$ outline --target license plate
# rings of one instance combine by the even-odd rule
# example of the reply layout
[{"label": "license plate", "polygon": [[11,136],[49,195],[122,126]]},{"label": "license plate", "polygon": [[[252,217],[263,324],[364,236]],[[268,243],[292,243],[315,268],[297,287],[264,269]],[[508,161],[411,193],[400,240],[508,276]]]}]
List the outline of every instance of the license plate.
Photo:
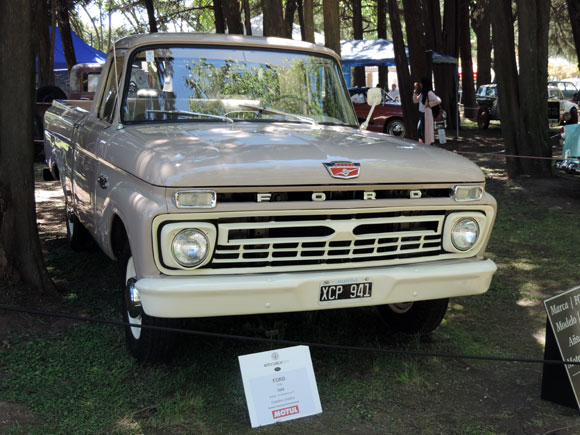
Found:
[{"label": "license plate", "polygon": [[321,283],[320,290],[319,301],[321,304],[347,300],[367,299],[372,297],[372,281],[365,279],[361,280],[348,280],[326,281]]}]

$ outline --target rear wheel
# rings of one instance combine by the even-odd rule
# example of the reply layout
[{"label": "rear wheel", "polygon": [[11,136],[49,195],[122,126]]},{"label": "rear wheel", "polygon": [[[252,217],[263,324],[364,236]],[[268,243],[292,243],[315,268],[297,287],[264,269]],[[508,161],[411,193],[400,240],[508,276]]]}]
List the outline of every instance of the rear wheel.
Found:
[{"label": "rear wheel", "polygon": [[401,137],[405,137],[405,127],[403,121],[403,120],[396,118],[397,119],[392,119],[387,122],[385,126],[384,132],[391,135]]},{"label": "rear wheel", "polygon": [[81,251],[89,249],[92,246],[93,240],[87,229],[82,224],[69,206],[65,205],[65,217],[66,221],[67,237],[70,247],[75,251]]},{"label": "rear wheel", "polygon": [[126,342],[131,355],[140,362],[160,362],[169,359],[175,346],[176,338],[174,333],[168,331],[146,328],[147,326],[160,327],[177,327],[171,319],[152,317],[145,314],[142,307],[139,293],[136,287],[136,272],[133,258],[128,245],[124,250],[122,257],[122,274],[121,281],[123,292],[122,309]]},{"label": "rear wheel", "polygon": [[447,310],[449,298],[442,299],[383,305],[378,307],[380,315],[390,328],[396,331],[411,334],[427,334],[435,330],[441,323]]}]

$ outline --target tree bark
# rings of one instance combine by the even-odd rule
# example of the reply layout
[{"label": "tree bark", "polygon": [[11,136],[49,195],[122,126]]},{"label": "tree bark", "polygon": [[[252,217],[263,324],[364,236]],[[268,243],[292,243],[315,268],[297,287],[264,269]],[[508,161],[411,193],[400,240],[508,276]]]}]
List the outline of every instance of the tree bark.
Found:
[{"label": "tree bark", "polygon": [[294,19],[296,13],[297,5],[296,0],[287,0],[286,3],[284,18],[286,35],[284,36],[289,39],[293,39],[292,38]]},{"label": "tree bark", "polygon": [[[449,128],[457,128],[457,94],[456,71],[456,65],[448,64],[442,64],[438,66],[439,74],[439,85],[436,90],[437,94],[442,100],[442,106],[447,112],[447,123]],[[458,19],[458,0],[445,0],[444,9],[442,39],[442,53],[457,58],[459,54],[458,37],[458,27],[457,23]]]},{"label": "tree bark", "polygon": [[229,34],[244,34],[244,31],[241,18],[240,4],[238,0],[222,0],[222,7],[223,13]]},{"label": "tree bark", "polygon": [[[361,4],[361,0],[352,0],[353,16],[353,35],[355,40],[362,40],[363,38],[362,8]],[[366,84],[365,67],[354,67],[352,70],[352,83],[353,87],[364,87]]]},{"label": "tree bark", "polygon": [[51,13],[46,0],[34,0],[34,13],[35,21],[34,28],[37,29],[37,42],[35,45],[35,50],[38,60],[38,86],[54,85],[53,58],[51,55],[51,36],[50,32],[51,18]]},{"label": "tree bark", "polygon": [[225,34],[225,21],[222,6],[222,0],[213,0],[214,19],[215,23],[216,33]]},{"label": "tree bark", "polygon": [[403,0],[404,17],[407,31],[407,40],[411,70],[411,80],[414,82],[420,81],[421,77],[428,77],[427,65],[425,56],[426,50],[426,44],[424,20],[422,6],[420,0]]},{"label": "tree bark", "polygon": [[251,22],[251,14],[249,0],[242,0],[242,5],[244,12],[244,19],[246,34],[247,35],[251,36],[252,35]]},{"label": "tree bark", "polygon": [[[502,131],[506,153],[510,155],[521,155],[543,157],[551,157],[551,151],[548,141],[547,92],[546,82],[547,78],[549,0],[529,0],[519,3],[519,58],[520,76],[516,65],[514,35],[511,0],[502,0],[493,3],[492,15],[493,41],[495,57],[495,69],[498,86],[498,102],[500,106]],[[540,176],[551,176],[551,160],[522,159],[506,157],[506,166],[509,178],[514,178],[521,175]]]},{"label": "tree bark", "polygon": [[397,0],[388,0],[388,10],[390,19],[391,31],[394,45],[397,74],[400,92],[401,103],[404,116],[404,122],[406,133],[406,138],[417,140],[417,126],[419,118],[418,110],[412,100],[412,87],[402,30],[399,9]]},{"label": "tree bark", "polygon": [[41,252],[36,223],[34,188],[32,133],[32,115],[34,108],[34,73],[32,0],[21,0],[17,2],[5,1],[0,2],[0,59],[17,59],[18,61],[5,62],[0,63],[0,83],[9,83],[9,86],[0,86],[0,101],[10,102],[10,110],[0,110],[0,171],[3,175],[0,179],[0,280],[24,283],[33,287],[34,296],[55,296],[56,292],[46,270]]},{"label": "tree bark", "polygon": [[576,50],[578,63],[578,67],[580,70],[580,3],[576,0],[567,0],[568,10],[571,23],[572,31]]},{"label": "tree bark", "polygon": [[460,0],[459,9],[459,39],[462,74],[462,101],[464,108],[464,117],[471,119],[475,119],[477,115],[477,111],[473,75],[473,69],[470,30],[469,17],[469,8],[470,0]]},{"label": "tree bark", "polygon": [[304,22],[304,40],[308,42],[315,43],[314,32],[314,27],[313,4],[313,0],[303,0]]},{"label": "tree bark", "polygon": [[[386,0],[377,0],[377,37],[383,39],[387,39],[387,13]],[[379,66],[378,73],[378,87],[385,89],[388,89],[388,67],[384,66]]]},{"label": "tree bark", "polygon": [[482,85],[491,83],[491,53],[492,49],[491,34],[491,13],[489,0],[481,0],[476,5],[472,15],[471,25],[476,35],[477,47],[477,87]]},{"label": "tree bark", "polygon": [[284,37],[286,36],[285,25],[283,17],[282,0],[262,0],[263,20],[263,32],[264,36],[271,36]]},{"label": "tree bark", "polygon": [[339,0],[323,0],[323,15],[325,39],[325,46],[335,51],[340,56],[341,51],[340,42],[339,8]]},{"label": "tree bark", "polygon": [[[431,51],[431,56],[433,52],[444,53],[443,46],[441,18],[440,5],[439,0],[424,0],[423,3],[425,30],[426,44],[426,49]],[[439,65],[433,65],[431,61],[431,68],[433,73],[435,85],[435,92],[439,95],[444,95],[441,91],[442,87],[442,74],[443,72]]]},{"label": "tree bark", "polygon": [[149,25],[149,32],[152,33],[157,33],[158,31],[157,22],[156,22],[154,5],[153,4],[153,0],[143,0],[144,3],[146,8],[148,17]]},{"label": "tree bark", "polygon": [[301,33],[301,40],[306,41],[305,25],[304,16],[304,12],[303,1],[301,0],[296,0],[297,2],[297,6],[299,22]]},{"label": "tree bark", "polygon": [[72,37],[69,12],[69,5],[67,0],[58,0],[57,7],[57,19],[60,30],[61,40],[68,71],[70,72],[71,68],[77,63]]}]

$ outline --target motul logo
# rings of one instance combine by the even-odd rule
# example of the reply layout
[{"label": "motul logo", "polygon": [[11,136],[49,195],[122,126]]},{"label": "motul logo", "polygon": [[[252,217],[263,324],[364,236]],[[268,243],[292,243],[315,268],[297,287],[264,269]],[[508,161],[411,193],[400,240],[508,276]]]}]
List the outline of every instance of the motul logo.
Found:
[{"label": "motul logo", "polygon": [[299,412],[299,407],[297,406],[291,406],[293,407],[289,407],[272,411],[272,414],[274,419],[286,417],[291,415],[298,414]]}]

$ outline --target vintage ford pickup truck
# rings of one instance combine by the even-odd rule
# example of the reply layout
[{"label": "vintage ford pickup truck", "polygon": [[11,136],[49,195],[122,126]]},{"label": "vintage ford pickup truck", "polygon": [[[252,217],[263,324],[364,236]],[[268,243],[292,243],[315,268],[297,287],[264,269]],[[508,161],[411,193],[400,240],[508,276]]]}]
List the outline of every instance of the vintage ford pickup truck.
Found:
[{"label": "vintage ford pickup truck", "polygon": [[141,361],[163,358],[171,345],[171,335],[145,326],[173,325],[174,319],[200,317],[316,310],[376,305],[392,331],[429,333],[441,323],[450,297],[485,293],[497,266],[484,256],[496,213],[496,202],[485,190],[485,179],[479,167],[462,157],[431,146],[360,129],[341,71],[339,58],[333,51],[311,44],[282,39],[202,34],[159,34],[131,36],[118,41],[108,57],[90,112],[69,102],[56,101],[46,114],[46,145],[53,150],[65,195],[68,237],[73,248],[82,248],[87,237],[93,237],[106,254],[122,264],[121,286],[127,343],[132,354]]}]

